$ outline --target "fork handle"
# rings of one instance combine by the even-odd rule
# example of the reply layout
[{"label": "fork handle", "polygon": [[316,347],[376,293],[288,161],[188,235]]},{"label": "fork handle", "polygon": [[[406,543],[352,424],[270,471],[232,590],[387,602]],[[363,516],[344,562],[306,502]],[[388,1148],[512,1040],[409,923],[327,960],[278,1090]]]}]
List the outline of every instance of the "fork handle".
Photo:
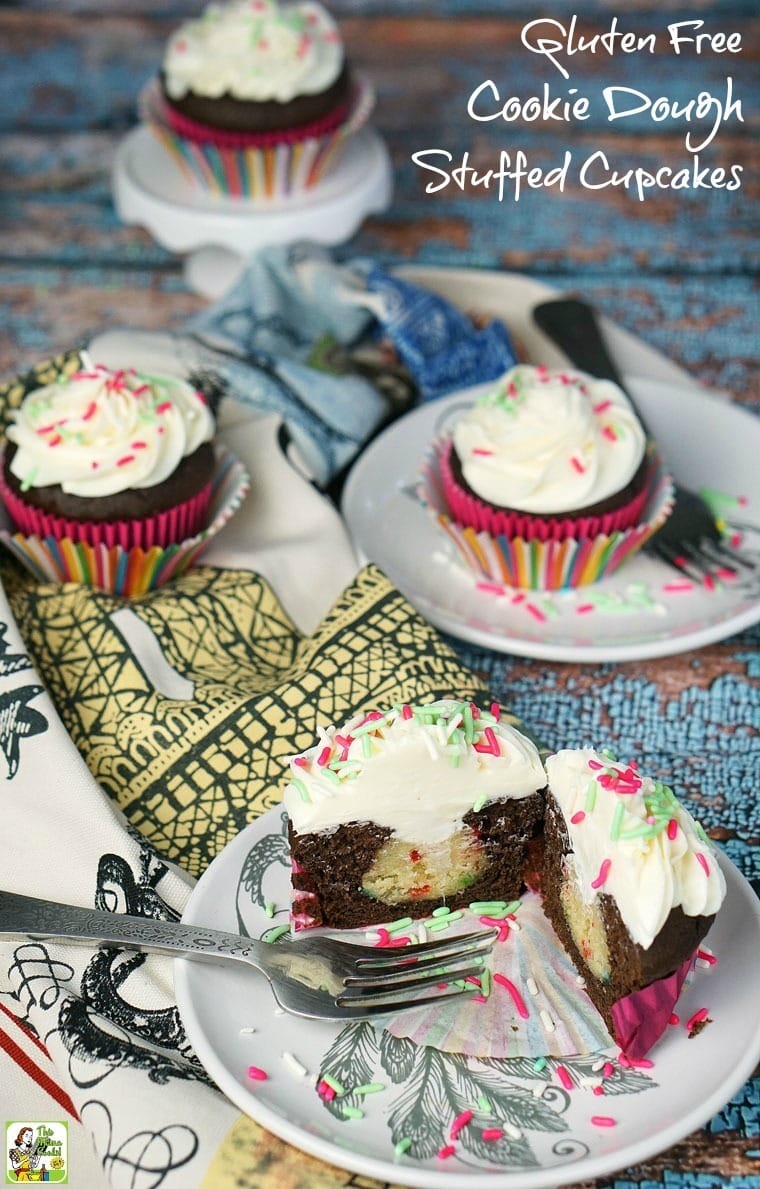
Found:
[{"label": "fork handle", "polygon": [[82,908],[0,891],[0,939],[31,938],[62,940],[66,942],[115,947],[146,953],[167,953],[197,958],[240,960],[257,965],[258,942],[235,934],[149,918]]},{"label": "fork handle", "polygon": [[533,318],[538,326],[563,352],[574,365],[594,377],[612,381],[625,392],[644,430],[648,433],[641,414],[625,384],[604,340],[597,316],[592,306],[578,298],[560,298],[541,303],[533,309]]}]

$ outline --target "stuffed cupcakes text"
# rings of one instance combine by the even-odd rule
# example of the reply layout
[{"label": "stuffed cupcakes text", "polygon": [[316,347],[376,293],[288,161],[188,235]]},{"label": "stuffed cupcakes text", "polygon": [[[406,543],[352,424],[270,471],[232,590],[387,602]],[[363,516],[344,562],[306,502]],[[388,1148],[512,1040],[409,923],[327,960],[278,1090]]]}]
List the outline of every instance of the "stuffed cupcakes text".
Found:
[{"label": "stuffed cupcakes text", "polygon": [[[742,183],[742,165],[707,163],[702,156],[726,125],[734,132],[744,121],[742,102],[728,73],[718,87],[686,93],[677,68],[677,60],[687,57],[708,61],[711,72],[718,54],[729,63],[743,51],[741,33],[707,29],[703,19],[689,19],[670,23],[665,31],[644,33],[621,30],[616,16],[605,33],[583,33],[575,15],[566,21],[543,17],[524,24],[520,37],[523,49],[544,59],[552,73],[551,81],[544,82],[540,93],[521,97],[492,77],[481,82],[469,94],[465,111],[478,127],[498,127],[572,125],[600,117],[612,126],[630,120],[631,131],[683,131],[684,156],[661,164],[631,165],[614,159],[605,148],[566,149],[557,163],[531,162],[530,153],[512,142],[493,159],[485,160],[483,150],[456,155],[445,148],[428,148],[412,153],[412,161],[425,173],[425,194],[485,189],[502,201],[510,197],[516,202],[532,189],[551,188],[562,192],[574,185],[593,192],[621,188],[641,202],[662,191],[740,190]],[[653,94],[631,85],[600,85],[594,95],[583,94],[573,83],[573,70],[588,55],[610,59],[667,52],[675,61],[672,94]]]}]

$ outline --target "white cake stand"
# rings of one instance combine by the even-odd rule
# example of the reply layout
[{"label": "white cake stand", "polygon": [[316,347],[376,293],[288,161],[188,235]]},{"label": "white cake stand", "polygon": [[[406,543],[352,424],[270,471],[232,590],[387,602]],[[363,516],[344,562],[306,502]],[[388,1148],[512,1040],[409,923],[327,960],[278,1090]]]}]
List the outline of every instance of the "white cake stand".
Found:
[{"label": "white cake stand", "polygon": [[185,256],[184,271],[188,287],[212,300],[226,291],[237,278],[249,256],[264,246],[303,238],[331,246],[349,240],[366,216],[387,209],[392,196],[392,171],[385,143],[372,128],[364,128],[351,138],[334,170],[310,191],[273,202],[218,196],[194,186],[175,160],[146,127],[140,126],[127,136],[117,152],[112,173],[112,186],[116,210],[123,222],[143,226],[161,246]]}]

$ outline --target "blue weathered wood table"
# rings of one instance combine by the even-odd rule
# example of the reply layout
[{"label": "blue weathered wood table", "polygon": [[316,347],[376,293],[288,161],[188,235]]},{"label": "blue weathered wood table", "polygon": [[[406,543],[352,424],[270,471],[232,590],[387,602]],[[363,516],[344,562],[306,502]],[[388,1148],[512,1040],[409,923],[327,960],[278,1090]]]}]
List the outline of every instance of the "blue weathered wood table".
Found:
[{"label": "blue weathered wood table", "polygon": [[[554,0],[550,17],[566,27],[578,11],[577,34],[587,37],[609,30],[612,19],[641,37],[657,32],[658,53],[579,53],[564,59],[571,77],[519,43],[523,25],[545,14],[527,0],[408,0],[334,0],[352,60],[372,77],[378,92],[376,123],[392,150],[397,190],[392,210],[368,223],[349,247],[383,261],[511,269],[583,293],[616,321],[677,361],[699,381],[728,390],[735,400],[755,406],[760,399],[757,364],[757,233],[752,200],[757,190],[751,138],[757,110],[758,14],[754,0],[705,1],[688,9],[676,0],[631,0],[624,7],[607,0],[577,4]],[[203,303],[183,285],[181,263],[142,232],[119,224],[110,197],[109,168],[119,139],[135,124],[137,92],[158,66],[167,33],[198,4],[174,0],[68,1],[0,6],[0,110],[2,177],[0,232],[0,371],[4,376],[78,342],[103,325],[178,326]],[[677,657],[623,665],[552,665],[459,645],[460,652],[550,746],[577,745],[606,731],[651,770],[681,773],[681,792],[748,877],[760,875],[760,832],[756,805],[757,751],[751,734],[758,721],[756,631]],[[526,191],[517,203],[509,186],[502,202],[480,185],[424,193],[432,175],[412,162],[413,152],[445,148],[456,165],[466,151],[479,172],[498,164],[500,150],[523,151],[531,166],[554,169],[569,148],[576,162],[601,149],[613,168],[647,170],[688,165],[683,122],[653,122],[648,112],[610,123],[598,101],[584,122],[471,120],[466,101],[478,84],[490,78],[502,97],[540,95],[546,82],[554,95],[599,94],[605,86],[627,86],[683,104],[703,89],[725,97],[727,75],[743,105],[743,122],[729,117],[699,158],[712,169],[741,166],[741,189],[653,190],[643,202],[621,185],[585,190],[572,170],[563,195],[548,187]],[[758,1171],[758,1082],[748,1084],[706,1127],[651,1162],[594,1185],[748,1188]],[[251,1123],[248,1164],[233,1183],[263,1189],[297,1186],[372,1185],[299,1154]],[[668,53],[666,27],[696,16],[709,31],[741,34],[741,54]],[[720,788],[704,786],[704,773],[722,773]]]}]

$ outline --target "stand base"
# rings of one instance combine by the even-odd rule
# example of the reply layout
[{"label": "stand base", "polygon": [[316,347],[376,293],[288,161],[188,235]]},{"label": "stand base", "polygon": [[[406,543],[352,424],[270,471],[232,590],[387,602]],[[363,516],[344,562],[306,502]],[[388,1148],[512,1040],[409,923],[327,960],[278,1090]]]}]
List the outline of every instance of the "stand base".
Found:
[{"label": "stand base", "polygon": [[270,244],[306,239],[327,245],[343,243],[355,233],[366,216],[388,209],[392,193],[391,165],[385,144],[372,128],[364,128],[351,138],[334,170],[314,188],[282,200],[253,202],[248,199],[214,195],[192,184],[174,158],[143,125],[126,136],[117,153],[112,174],[112,186],[116,210],[123,222],[144,227],[161,246],[186,256],[185,279],[190,288],[208,298],[217,298],[235,282],[249,255]]}]

